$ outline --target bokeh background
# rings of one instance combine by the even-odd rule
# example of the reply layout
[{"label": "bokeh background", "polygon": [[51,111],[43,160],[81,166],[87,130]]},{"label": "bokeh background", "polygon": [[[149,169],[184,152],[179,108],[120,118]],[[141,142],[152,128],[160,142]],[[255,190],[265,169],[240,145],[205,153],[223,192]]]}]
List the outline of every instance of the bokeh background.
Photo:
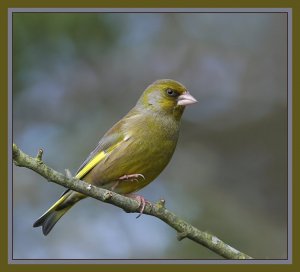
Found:
[{"label": "bokeh background", "polygon": [[[35,156],[39,148],[44,148],[44,160],[48,165],[61,172],[68,168],[74,173],[107,129],[131,109],[146,86],[160,78],[171,78],[182,82],[200,102],[187,108],[183,117],[181,133],[177,149],[170,164],[158,179],[140,192],[147,199],[154,201],[165,199],[167,208],[200,229],[214,234],[234,247],[256,258],[263,259],[283,259],[287,257],[287,15],[283,13],[58,13],[13,13],[13,139],[23,151]],[[83,200],[68,212],[47,237],[42,236],[41,229],[32,228],[33,223],[57,198],[65,189],[55,184],[49,183],[29,169],[13,167],[13,259],[79,258],[86,259],[144,258],[173,259],[203,259],[222,258],[205,248],[187,239],[177,242],[175,231],[158,219],[145,215],[138,219],[116,207],[91,199]]]}]

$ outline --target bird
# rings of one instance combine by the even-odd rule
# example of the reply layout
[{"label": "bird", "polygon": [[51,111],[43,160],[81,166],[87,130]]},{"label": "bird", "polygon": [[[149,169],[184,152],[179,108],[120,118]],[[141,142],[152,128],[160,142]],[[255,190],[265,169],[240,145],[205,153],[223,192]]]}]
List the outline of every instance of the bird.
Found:
[{"label": "bird", "polygon": [[[186,87],[177,81],[170,79],[159,79],[148,86],[142,94],[133,108],[119,121],[108,130],[100,140],[97,146],[89,155],[79,168],[75,177],[95,186],[110,190],[116,193],[130,196],[150,183],[159,175],[171,160],[177,144],[180,126],[180,121],[183,113],[186,106],[196,103],[197,101],[188,91]],[[85,195],[75,191],[67,189],[55,203],[40,217],[34,222],[33,227],[42,227],[42,232],[46,237],[58,221],[74,204],[87,197]],[[137,196],[141,206],[141,214],[145,205],[145,201],[143,197]]]}]

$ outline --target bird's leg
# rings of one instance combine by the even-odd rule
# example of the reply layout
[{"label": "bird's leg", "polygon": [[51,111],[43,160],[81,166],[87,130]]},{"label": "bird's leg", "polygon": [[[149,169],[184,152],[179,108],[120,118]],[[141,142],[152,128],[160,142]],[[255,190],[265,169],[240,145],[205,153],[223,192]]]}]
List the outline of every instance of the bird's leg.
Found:
[{"label": "bird's leg", "polygon": [[128,175],[124,175],[119,178],[120,181],[128,180],[133,181],[138,181],[138,178],[141,177],[145,180],[145,179],[144,175],[140,174],[130,174]]},{"label": "bird's leg", "polygon": [[131,198],[139,202],[139,208],[140,206],[139,215],[135,218],[139,218],[143,213],[146,203],[147,203],[151,205],[151,203],[149,201],[145,200],[146,199],[142,196],[133,194],[130,194],[126,195],[126,196]]},{"label": "bird's leg", "polygon": [[115,191],[113,190],[121,183],[119,182],[126,181],[134,181],[138,182],[138,178],[141,177],[144,179],[145,179],[144,175],[140,174],[132,174],[128,175],[124,175],[118,178],[118,179],[113,185],[110,189],[111,191]]},{"label": "bird's leg", "polygon": [[[140,209],[139,212],[140,212],[138,216],[135,218],[139,218],[143,213],[146,203],[150,203],[149,201],[145,200],[145,198],[143,196],[131,194],[129,194],[125,196],[127,196],[137,201],[138,201]],[[128,175],[124,175],[122,176],[117,180],[122,181],[134,181],[138,182],[138,180],[140,177],[144,179],[145,181],[145,178],[143,174],[130,174]]]},{"label": "bird's leg", "polygon": [[114,191],[115,188],[119,185],[119,181],[116,181],[113,186],[112,186],[110,190],[113,191]]}]

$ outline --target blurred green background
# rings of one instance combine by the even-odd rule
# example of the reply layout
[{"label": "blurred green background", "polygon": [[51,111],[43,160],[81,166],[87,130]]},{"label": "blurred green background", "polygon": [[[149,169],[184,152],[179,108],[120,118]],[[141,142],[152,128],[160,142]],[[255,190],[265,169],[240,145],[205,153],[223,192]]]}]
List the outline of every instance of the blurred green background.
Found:
[{"label": "blurred green background", "polygon": [[[281,259],[287,257],[287,15],[283,13],[105,13],[13,13],[13,140],[24,151],[35,156],[39,148],[44,148],[44,162],[62,173],[67,168],[74,174],[79,166],[107,130],[133,107],[145,87],[158,78],[171,78],[182,82],[200,102],[186,109],[182,122],[181,133],[177,149],[170,164],[158,179],[140,192],[146,199],[153,201],[165,198],[167,208],[200,229],[214,234],[234,247],[256,258],[265,259]],[[177,241],[175,231],[159,220],[145,215],[138,219],[116,207],[90,199],[84,200],[67,213],[47,237],[42,236],[41,229],[32,228],[33,222],[57,199],[65,188],[48,182],[28,169],[13,167],[13,258],[71,258],[94,258],[98,259],[131,258],[206,259],[222,257],[189,240]]]}]

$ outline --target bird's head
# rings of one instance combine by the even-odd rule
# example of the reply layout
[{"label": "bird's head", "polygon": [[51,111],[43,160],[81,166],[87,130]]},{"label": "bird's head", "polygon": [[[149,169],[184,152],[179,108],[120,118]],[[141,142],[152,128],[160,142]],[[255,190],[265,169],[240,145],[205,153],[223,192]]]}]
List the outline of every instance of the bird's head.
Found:
[{"label": "bird's head", "polygon": [[180,118],[184,110],[185,106],[196,103],[197,101],[187,90],[182,84],[174,80],[168,79],[160,79],[148,86],[138,101],[137,106],[145,108],[160,114],[173,114],[175,118],[181,119]]}]

